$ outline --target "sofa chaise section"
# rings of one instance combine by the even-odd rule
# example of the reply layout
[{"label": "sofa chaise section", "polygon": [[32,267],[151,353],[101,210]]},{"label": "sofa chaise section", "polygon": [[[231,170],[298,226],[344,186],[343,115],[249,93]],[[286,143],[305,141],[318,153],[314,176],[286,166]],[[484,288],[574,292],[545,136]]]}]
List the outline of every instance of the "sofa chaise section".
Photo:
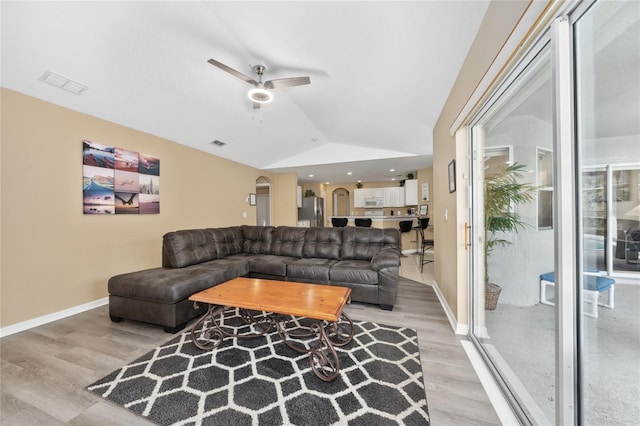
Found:
[{"label": "sofa chaise section", "polygon": [[190,295],[239,276],[247,275],[249,270],[248,261],[240,259],[218,259],[218,250],[226,245],[226,250],[220,250],[224,253],[234,253],[241,250],[241,246],[237,247],[224,240],[224,235],[232,235],[228,238],[241,238],[242,233],[239,227],[235,229],[225,228],[220,229],[186,230],[171,232],[163,235],[162,267],[116,275],[108,280],[109,304],[109,311],[112,322],[120,322],[123,318],[160,325],[168,332],[174,333],[184,328],[187,322],[205,311],[205,307],[194,309],[193,303],[188,300]]}]

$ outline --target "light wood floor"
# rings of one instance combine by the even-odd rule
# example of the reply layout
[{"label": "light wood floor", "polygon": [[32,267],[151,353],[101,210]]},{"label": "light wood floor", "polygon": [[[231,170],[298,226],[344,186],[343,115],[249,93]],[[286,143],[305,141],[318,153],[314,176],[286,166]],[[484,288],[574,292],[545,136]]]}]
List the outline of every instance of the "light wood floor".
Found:
[{"label": "light wood floor", "polygon": [[[0,339],[0,425],[150,425],[146,420],[104,401],[85,390],[86,386],[170,339],[162,328],[129,321],[116,324],[109,321],[107,305],[80,314]],[[353,303],[345,308],[351,318],[410,327],[417,329],[429,409],[432,425],[497,425],[499,421],[460,343],[460,337],[454,335],[433,289],[427,284],[432,282],[432,264],[425,266],[424,274],[420,274],[415,264],[416,256],[403,257],[402,275],[419,282],[401,280],[397,304],[392,312],[382,311],[378,307]]]}]

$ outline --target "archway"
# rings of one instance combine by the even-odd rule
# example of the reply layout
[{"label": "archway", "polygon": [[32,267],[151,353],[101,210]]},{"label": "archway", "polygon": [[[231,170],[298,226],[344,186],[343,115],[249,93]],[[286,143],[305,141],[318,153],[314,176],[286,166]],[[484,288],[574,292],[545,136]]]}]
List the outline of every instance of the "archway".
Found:
[{"label": "archway", "polygon": [[350,204],[349,191],[344,188],[337,188],[332,192],[333,210],[333,216],[350,216]]}]

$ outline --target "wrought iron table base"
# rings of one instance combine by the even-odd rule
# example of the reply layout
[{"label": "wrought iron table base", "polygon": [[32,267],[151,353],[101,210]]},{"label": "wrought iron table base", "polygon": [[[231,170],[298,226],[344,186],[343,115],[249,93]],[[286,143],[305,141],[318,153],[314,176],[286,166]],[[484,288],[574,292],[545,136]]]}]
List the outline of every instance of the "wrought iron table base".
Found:
[{"label": "wrought iron table base", "polygon": [[[203,350],[212,350],[218,347],[226,336],[245,339],[262,337],[275,329],[285,344],[290,348],[300,353],[309,353],[311,367],[315,375],[323,381],[332,381],[338,376],[340,369],[339,359],[334,347],[344,346],[353,340],[354,329],[352,320],[343,312],[336,323],[324,320],[304,319],[312,322],[308,325],[297,324],[291,327],[287,327],[294,322],[291,315],[267,314],[256,317],[248,310],[240,308],[240,315],[247,325],[255,324],[258,331],[241,334],[232,332],[220,325],[216,317],[216,305],[209,305],[208,311],[196,323],[189,334],[195,346]],[[309,348],[292,340],[310,338],[315,336],[318,340],[309,344]],[[220,312],[220,319],[224,318],[226,308],[224,306]],[[211,324],[204,329],[204,323],[209,319]]]}]

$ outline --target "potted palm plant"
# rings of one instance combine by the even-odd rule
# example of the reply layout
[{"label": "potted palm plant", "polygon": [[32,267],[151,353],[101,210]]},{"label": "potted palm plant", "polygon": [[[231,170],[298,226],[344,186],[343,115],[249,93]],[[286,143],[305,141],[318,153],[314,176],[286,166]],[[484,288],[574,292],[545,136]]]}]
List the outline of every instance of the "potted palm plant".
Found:
[{"label": "potted palm plant", "polygon": [[508,246],[511,242],[501,237],[499,233],[509,232],[516,233],[529,225],[521,219],[520,215],[513,209],[516,205],[532,201],[535,189],[532,185],[520,182],[525,165],[515,163],[511,165],[500,167],[485,176],[484,184],[485,250],[485,310],[495,310],[501,287],[489,282],[488,265],[488,259],[495,246]]}]

